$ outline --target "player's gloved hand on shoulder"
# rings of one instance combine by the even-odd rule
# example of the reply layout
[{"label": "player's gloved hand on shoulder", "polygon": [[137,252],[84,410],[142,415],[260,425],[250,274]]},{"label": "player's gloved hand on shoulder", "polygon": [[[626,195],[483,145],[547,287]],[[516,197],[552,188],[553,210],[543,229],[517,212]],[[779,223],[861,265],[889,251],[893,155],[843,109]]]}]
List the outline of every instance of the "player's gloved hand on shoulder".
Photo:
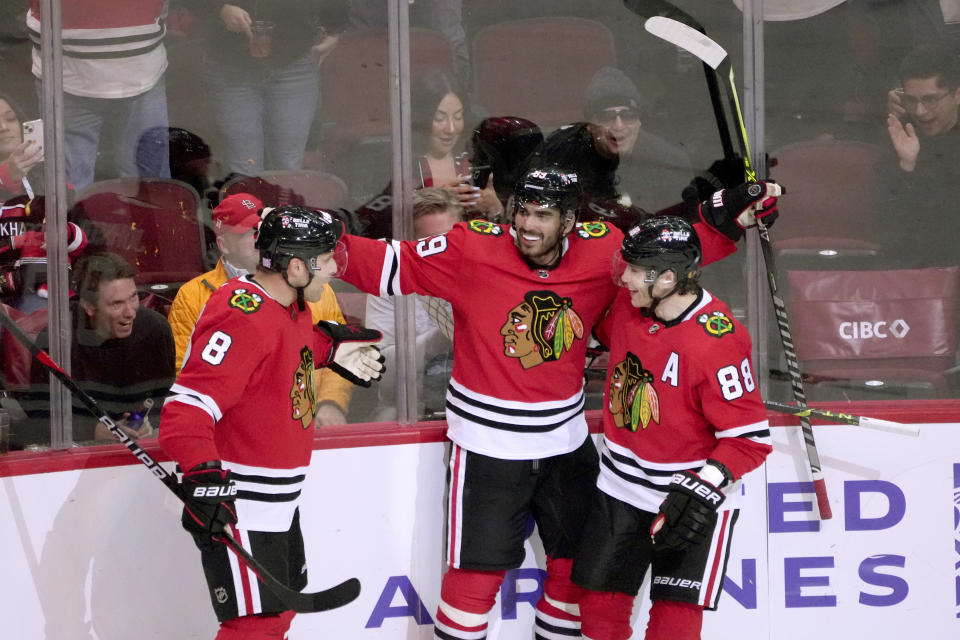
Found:
[{"label": "player's gloved hand on shoulder", "polygon": [[650,531],[653,542],[658,548],[662,547],[680,550],[695,544],[703,543],[711,535],[717,519],[717,510],[726,498],[719,488],[699,475],[688,471],[674,473],[670,483],[668,495],[660,506],[659,513],[651,526]]},{"label": "player's gloved hand on shoulder", "polygon": [[236,524],[237,520],[235,504],[237,489],[230,472],[222,469],[219,461],[211,461],[197,466],[183,473],[181,485],[184,502],[182,525],[194,538],[199,548],[212,549],[217,539],[228,526]]},{"label": "player's gloved hand on shoulder", "polygon": [[772,181],[761,181],[753,183],[748,183],[715,192],[709,199],[702,202],[700,206],[700,215],[704,222],[736,241],[742,237],[745,229],[756,225],[758,220],[762,220],[766,226],[770,227],[778,215],[777,206],[777,198],[785,192],[780,185]]},{"label": "player's gloved hand on shoulder", "polygon": [[380,379],[385,368],[384,359],[379,350],[374,344],[382,339],[382,332],[355,325],[343,325],[332,322],[322,321],[316,324],[316,329],[327,343],[328,348],[317,355],[316,367],[329,367],[340,376],[359,386],[370,387],[371,381]]}]

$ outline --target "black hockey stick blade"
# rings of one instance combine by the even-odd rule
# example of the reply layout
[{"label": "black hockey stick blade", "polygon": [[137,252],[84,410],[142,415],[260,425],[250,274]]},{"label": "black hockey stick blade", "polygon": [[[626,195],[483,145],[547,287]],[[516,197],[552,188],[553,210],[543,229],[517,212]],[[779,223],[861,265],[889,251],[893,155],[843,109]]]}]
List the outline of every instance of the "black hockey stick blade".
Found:
[{"label": "black hockey stick blade", "polygon": [[353,601],[359,596],[361,589],[361,582],[356,578],[351,578],[331,588],[317,592],[299,592],[285,585],[264,569],[237,541],[231,534],[227,534],[222,540],[257,576],[260,581],[286,606],[298,613],[313,613],[325,611],[341,607]]},{"label": "black hockey stick blade", "polygon": [[[43,365],[74,394],[78,397],[87,409],[103,423],[124,446],[180,499],[184,500],[181,488],[174,474],[170,473],[158,463],[116,424],[91,396],[78,386],[71,376],[64,370],[21,329],[0,304],[0,326],[6,329]],[[325,611],[345,605],[357,598],[360,592],[360,582],[354,577],[330,589],[313,593],[304,593],[292,589],[273,576],[257,559],[252,556],[228,533],[222,540],[255,574],[262,583],[288,608],[298,613],[309,613]]]}]

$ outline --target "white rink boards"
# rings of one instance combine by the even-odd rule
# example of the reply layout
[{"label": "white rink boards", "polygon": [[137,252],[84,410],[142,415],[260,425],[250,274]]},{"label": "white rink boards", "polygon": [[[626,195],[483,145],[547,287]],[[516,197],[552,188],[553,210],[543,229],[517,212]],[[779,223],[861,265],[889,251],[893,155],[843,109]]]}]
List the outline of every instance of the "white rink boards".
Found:
[{"label": "white rink boards", "polygon": [[[705,614],[704,639],[793,640],[869,637],[873,640],[897,640],[918,632],[927,638],[960,638],[959,505],[960,483],[960,424],[922,425],[919,439],[838,426],[815,427],[834,517],[818,524],[798,428],[773,428],[775,448],[766,466],[750,475],[744,484],[745,507],[735,530],[734,553],[719,611]],[[178,503],[157,480],[137,464],[126,466],[0,478],[0,542],[4,550],[0,586],[1,637],[34,640],[212,639],[217,630],[192,540],[180,529]],[[323,589],[354,575],[364,584],[361,598],[340,610],[296,617],[289,636],[294,640],[322,637],[365,640],[429,639],[440,586],[445,445],[432,443],[315,451],[304,492],[301,519],[306,541],[311,590]],[[529,640],[543,554],[534,534],[523,568],[509,573],[494,612],[490,640]],[[636,638],[642,638],[646,601],[638,598]]]}]

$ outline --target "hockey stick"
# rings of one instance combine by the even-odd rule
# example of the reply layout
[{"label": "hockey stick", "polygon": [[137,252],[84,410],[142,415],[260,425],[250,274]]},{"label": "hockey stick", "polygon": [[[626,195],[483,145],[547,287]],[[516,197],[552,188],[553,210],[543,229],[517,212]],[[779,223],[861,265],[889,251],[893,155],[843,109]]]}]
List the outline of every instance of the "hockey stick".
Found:
[{"label": "hockey stick", "polygon": [[[627,8],[645,19],[645,30],[693,54],[720,77],[726,76],[726,89],[729,106],[736,120],[738,137],[747,182],[755,182],[757,177],[752,165],[748,138],[738,97],[732,64],[725,50],[706,35],[703,26],[686,13],[664,0],[624,0]],[[786,357],[794,399],[800,407],[806,407],[806,399],[785,305],[779,294],[775,273],[776,267],[766,225],[758,217],[757,224],[762,252],[782,346]],[[808,460],[821,519],[830,519],[832,515],[814,435],[808,416],[799,416]],[[713,91],[713,85],[708,84],[711,89],[711,98],[718,127],[723,132],[728,131],[727,119],[718,109],[719,97]],[[726,157],[735,157],[725,149]]]},{"label": "hockey stick", "polygon": [[892,421],[808,407],[801,407],[773,401],[765,401],[764,404],[767,409],[800,417],[815,417],[840,423],[902,435],[915,437],[919,437],[919,426]]},{"label": "hockey stick", "polygon": [[[184,496],[175,475],[168,472],[160,465],[114,422],[92,397],[79,387],[69,374],[65,371],[24,332],[0,304],[0,324],[5,328],[52,374],[64,384],[100,422],[106,426],[115,437],[169,489],[183,502]],[[223,541],[226,545],[286,607],[298,613],[310,613],[323,611],[343,606],[357,598],[360,592],[360,583],[355,577],[326,590],[313,593],[300,592],[290,588],[275,577],[237,541],[229,530],[225,530]]]}]

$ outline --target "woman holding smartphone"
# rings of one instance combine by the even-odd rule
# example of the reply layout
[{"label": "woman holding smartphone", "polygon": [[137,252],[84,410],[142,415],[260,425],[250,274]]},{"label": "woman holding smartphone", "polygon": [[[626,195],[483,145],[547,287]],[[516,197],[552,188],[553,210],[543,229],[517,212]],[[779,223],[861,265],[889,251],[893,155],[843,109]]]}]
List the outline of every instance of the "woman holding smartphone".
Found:
[{"label": "woman holding smartphone", "polygon": [[5,94],[0,93],[0,202],[25,192],[23,181],[37,165],[43,161],[43,145],[23,140],[22,113],[15,103]]}]

